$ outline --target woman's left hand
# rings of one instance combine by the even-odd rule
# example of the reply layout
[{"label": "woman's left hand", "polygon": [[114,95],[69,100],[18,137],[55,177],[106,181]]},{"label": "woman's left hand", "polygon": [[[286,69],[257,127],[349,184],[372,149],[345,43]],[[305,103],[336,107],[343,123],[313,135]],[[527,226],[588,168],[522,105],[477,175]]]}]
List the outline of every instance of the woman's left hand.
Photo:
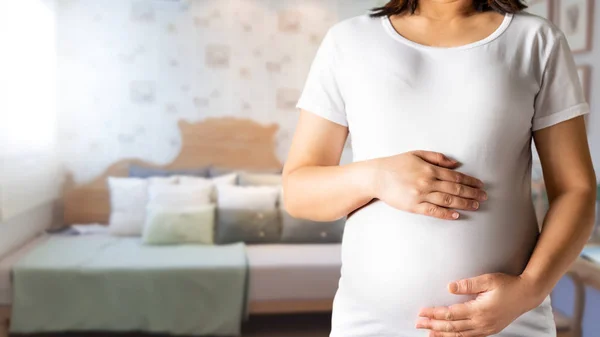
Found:
[{"label": "woman's left hand", "polygon": [[493,273],[451,283],[448,287],[450,292],[454,294],[476,295],[476,298],[468,302],[444,307],[423,308],[420,312],[416,327],[420,329],[427,329],[431,330],[429,337],[484,337],[493,335],[500,332],[521,315],[539,305],[545,296],[540,295],[531,281],[522,276],[515,276],[499,273]]}]

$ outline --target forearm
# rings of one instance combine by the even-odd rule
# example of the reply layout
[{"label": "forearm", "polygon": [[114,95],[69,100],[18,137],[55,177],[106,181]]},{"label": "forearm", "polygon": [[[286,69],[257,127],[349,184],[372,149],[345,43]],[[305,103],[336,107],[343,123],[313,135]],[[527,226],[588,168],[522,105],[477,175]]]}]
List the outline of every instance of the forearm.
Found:
[{"label": "forearm", "polygon": [[319,221],[332,221],[343,217],[372,200],[374,187],[374,167],[372,161],[363,161],[340,166],[309,166],[301,167],[284,175],[284,200],[286,209],[292,216]]},{"label": "forearm", "polygon": [[549,294],[560,279],[568,269],[572,262],[577,258],[590,235],[593,226],[595,214],[595,189],[591,187],[565,192],[555,197],[544,220],[543,227],[540,237],[528,264],[522,276],[532,283],[540,300]]}]

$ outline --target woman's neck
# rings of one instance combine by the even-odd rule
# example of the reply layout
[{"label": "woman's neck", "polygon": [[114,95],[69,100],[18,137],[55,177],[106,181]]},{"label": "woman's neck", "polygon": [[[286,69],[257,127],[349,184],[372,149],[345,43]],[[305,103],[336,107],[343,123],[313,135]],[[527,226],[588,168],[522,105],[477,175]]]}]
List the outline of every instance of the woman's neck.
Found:
[{"label": "woman's neck", "polygon": [[473,0],[419,0],[418,6],[415,13],[416,14],[431,20],[438,21],[451,21],[469,16],[475,13],[473,5]]}]

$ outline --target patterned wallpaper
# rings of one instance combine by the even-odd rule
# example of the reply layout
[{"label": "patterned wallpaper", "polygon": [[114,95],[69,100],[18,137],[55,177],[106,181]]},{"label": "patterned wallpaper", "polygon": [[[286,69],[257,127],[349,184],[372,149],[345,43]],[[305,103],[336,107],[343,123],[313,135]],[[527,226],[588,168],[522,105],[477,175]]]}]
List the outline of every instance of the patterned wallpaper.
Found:
[{"label": "patterned wallpaper", "polygon": [[57,19],[59,98],[59,143],[66,166],[78,182],[87,181],[102,173],[105,168],[119,159],[135,157],[159,164],[169,163],[180,150],[181,141],[177,126],[177,120],[199,121],[208,117],[233,116],[250,118],[261,123],[276,123],[281,126],[277,138],[277,154],[284,162],[297,119],[295,106],[316,50],[328,28],[339,20],[364,13],[369,8],[387,2],[379,0],[67,0],[57,0]]}]

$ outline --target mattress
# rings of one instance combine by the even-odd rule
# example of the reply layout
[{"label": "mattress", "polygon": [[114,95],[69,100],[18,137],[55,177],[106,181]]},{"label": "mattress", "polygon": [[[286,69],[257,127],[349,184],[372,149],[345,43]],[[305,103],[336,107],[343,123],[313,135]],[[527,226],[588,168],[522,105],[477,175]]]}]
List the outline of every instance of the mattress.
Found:
[{"label": "mattress", "polygon": [[2,259],[0,261],[0,306],[7,306],[12,304],[12,290],[11,273],[14,265],[24,256],[30,251],[41,243],[48,239],[48,235],[41,235],[27,243],[18,249],[10,253]]},{"label": "mattress", "polygon": [[[247,260],[250,267],[248,296],[250,301],[294,300],[332,299],[337,289],[341,265],[341,244],[276,244],[274,245],[246,245]],[[12,304],[11,270],[16,262],[32,249],[48,238],[48,236],[41,236],[0,260],[0,306]]]},{"label": "mattress", "polygon": [[340,276],[341,262],[341,244],[277,244],[273,245],[247,245],[246,250],[249,267],[249,301],[292,300],[309,300],[332,299],[336,292]]},{"label": "mattress", "polygon": [[116,237],[101,235],[66,236],[54,235],[15,263],[13,270],[14,296],[12,307],[11,333],[30,333],[64,331],[138,331],[184,335],[239,336],[245,302],[247,271],[247,262],[244,245],[240,243],[220,246],[198,245],[152,246],[142,244],[140,238]]}]

